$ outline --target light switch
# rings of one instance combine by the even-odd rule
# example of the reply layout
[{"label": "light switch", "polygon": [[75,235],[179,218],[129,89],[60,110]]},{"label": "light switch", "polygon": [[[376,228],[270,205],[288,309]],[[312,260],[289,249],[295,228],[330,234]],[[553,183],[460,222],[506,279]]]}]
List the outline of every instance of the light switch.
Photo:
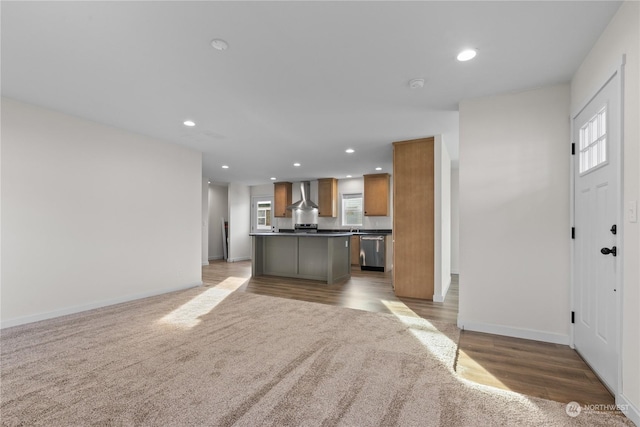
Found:
[{"label": "light switch", "polygon": [[626,210],[628,222],[632,223],[636,223],[637,221],[637,201],[629,201],[627,204],[627,208]]},{"label": "light switch", "polygon": [[349,241],[347,240],[345,240],[345,247],[348,248],[348,245]]}]

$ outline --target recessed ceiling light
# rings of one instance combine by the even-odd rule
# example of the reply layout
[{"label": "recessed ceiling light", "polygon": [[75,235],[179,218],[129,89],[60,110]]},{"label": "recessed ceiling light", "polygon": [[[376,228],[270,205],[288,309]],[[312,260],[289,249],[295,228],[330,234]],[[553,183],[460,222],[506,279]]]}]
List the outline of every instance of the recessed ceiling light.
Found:
[{"label": "recessed ceiling light", "polygon": [[222,51],[226,50],[228,47],[228,43],[225,41],[221,39],[214,39],[211,41],[211,45],[214,49]]},{"label": "recessed ceiling light", "polygon": [[409,87],[413,89],[416,89],[424,87],[425,80],[421,78],[417,78],[409,81]]},{"label": "recessed ceiling light", "polygon": [[349,148],[345,150],[346,153],[351,154],[355,152],[355,150],[351,148]]},{"label": "recessed ceiling light", "polygon": [[298,167],[302,166],[301,165],[300,163],[294,163],[293,166]]},{"label": "recessed ceiling light", "polygon": [[352,175],[346,175],[346,178],[352,178]]},{"label": "recessed ceiling light", "polygon": [[191,120],[186,120],[182,123],[186,126],[191,127],[195,126],[195,122]]},{"label": "recessed ceiling light", "polygon": [[210,180],[209,182],[208,180],[208,184],[211,184]]},{"label": "recessed ceiling light", "polygon": [[457,56],[457,60],[462,62],[467,61],[474,58],[475,57],[477,53],[475,49],[468,49],[461,51]]},{"label": "recessed ceiling light", "polygon": [[277,178],[276,177],[272,177],[269,179],[275,181]]},{"label": "recessed ceiling light", "polygon": [[376,167],[375,170],[378,171],[382,170],[382,168],[380,167]]},{"label": "recessed ceiling light", "polygon": [[229,166],[227,165],[222,165],[222,168],[225,169],[229,169]]}]

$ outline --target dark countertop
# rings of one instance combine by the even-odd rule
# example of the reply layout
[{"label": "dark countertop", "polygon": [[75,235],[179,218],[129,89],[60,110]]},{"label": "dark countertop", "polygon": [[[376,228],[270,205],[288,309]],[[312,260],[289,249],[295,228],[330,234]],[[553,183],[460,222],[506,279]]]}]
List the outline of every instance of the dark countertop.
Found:
[{"label": "dark countertop", "polygon": [[378,235],[387,235],[392,234],[392,229],[357,229],[357,231],[344,230],[338,229],[332,230],[318,230],[318,233],[325,233],[344,232],[348,232],[354,235],[369,235],[373,234]]},{"label": "dark countertop", "polygon": [[388,235],[392,234],[392,230],[388,229],[358,229],[358,231],[353,231],[341,229],[326,229],[318,230],[317,233],[295,233],[293,229],[282,229],[278,232],[270,232],[250,233],[250,236],[265,236],[272,235],[287,236],[295,235],[324,237],[331,236],[338,237],[336,236],[359,235]]},{"label": "dark countertop", "polygon": [[297,233],[291,232],[264,232],[262,233],[250,233],[249,236],[258,236],[265,237],[276,236],[299,237],[321,237],[326,238],[339,237],[350,236],[354,234],[350,232],[323,233],[321,232],[313,233],[307,233],[301,232]]}]

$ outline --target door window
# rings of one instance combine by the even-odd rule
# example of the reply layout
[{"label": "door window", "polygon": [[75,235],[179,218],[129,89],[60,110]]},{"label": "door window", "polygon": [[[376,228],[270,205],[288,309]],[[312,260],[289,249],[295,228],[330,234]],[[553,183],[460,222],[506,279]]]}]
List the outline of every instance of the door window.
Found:
[{"label": "door window", "polygon": [[580,151],[579,166],[580,174],[585,173],[607,161],[607,112],[605,106],[580,128],[579,135],[579,143]]}]

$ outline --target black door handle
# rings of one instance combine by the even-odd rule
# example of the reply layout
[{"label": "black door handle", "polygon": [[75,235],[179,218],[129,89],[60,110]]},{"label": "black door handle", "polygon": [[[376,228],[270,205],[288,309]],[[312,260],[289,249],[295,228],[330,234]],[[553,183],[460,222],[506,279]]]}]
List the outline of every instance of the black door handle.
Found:
[{"label": "black door handle", "polygon": [[616,246],[613,246],[611,249],[607,248],[606,247],[601,249],[601,253],[605,255],[607,255],[612,254],[614,257],[617,256],[617,250]]}]

